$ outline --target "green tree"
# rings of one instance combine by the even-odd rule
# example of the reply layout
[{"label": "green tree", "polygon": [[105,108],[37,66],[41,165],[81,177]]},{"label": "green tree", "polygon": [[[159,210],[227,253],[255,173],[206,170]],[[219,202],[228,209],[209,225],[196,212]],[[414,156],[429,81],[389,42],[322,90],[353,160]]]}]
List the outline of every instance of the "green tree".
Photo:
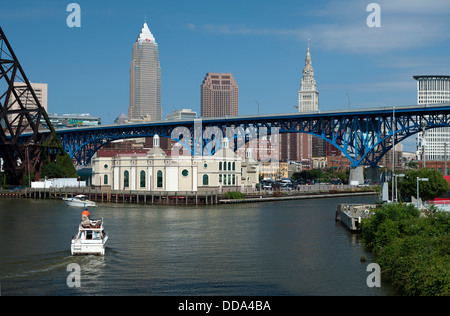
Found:
[{"label": "green tree", "polygon": [[430,181],[420,181],[419,186],[419,194],[421,199],[425,201],[433,199],[440,196],[448,191],[448,182],[444,179],[442,174],[435,170],[427,169],[423,169],[419,170],[409,170],[405,171],[405,178],[398,178],[398,187],[399,193],[403,200],[409,200],[410,196],[417,197],[417,177],[422,178],[428,178]]},{"label": "green tree", "polygon": [[53,162],[45,164],[42,168],[40,176],[42,178],[46,177],[49,178],[64,178],[66,177],[66,173],[64,168],[60,165]]}]

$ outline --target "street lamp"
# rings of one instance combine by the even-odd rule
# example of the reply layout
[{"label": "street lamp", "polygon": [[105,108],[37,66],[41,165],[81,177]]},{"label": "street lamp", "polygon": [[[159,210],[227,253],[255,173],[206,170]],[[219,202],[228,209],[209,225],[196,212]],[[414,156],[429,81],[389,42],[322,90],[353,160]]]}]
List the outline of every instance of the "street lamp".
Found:
[{"label": "street lamp", "polygon": [[398,202],[398,194],[397,181],[397,177],[405,177],[405,174],[398,174],[396,175],[395,176],[395,202]]},{"label": "street lamp", "polygon": [[429,181],[429,179],[427,178],[421,178],[417,177],[417,207],[419,210],[419,181]]}]

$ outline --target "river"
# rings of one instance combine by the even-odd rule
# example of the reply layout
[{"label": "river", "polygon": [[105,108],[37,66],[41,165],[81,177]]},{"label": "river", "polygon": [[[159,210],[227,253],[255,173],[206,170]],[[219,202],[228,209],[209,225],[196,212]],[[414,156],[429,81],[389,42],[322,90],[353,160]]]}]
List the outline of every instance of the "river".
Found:
[{"label": "river", "polygon": [[[337,203],[373,203],[376,197],[356,197],[208,206],[172,206],[101,203],[90,211],[93,218],[102,218],[109,236],[105,257],[89,256],[71,257],[70,252],[70,239],[76,233],[82,209],[64,206],[63,201],[14,199],[0,201],[0,295],[6,295],[198,295],[255,296],[296,295],[361,295],[374,296],[395,295],[389,283],[382,279],[381,287],[369,287],[366,282],[370,272],[365,271],[373,256],[361,244],[359,235],[352,234],[334,219]],[[81,286],[69,287],[67,281],[71,272],[67,268],[72,262],[80,266]],[[367,262],[360,262],[361,255],[367,257]]]}]

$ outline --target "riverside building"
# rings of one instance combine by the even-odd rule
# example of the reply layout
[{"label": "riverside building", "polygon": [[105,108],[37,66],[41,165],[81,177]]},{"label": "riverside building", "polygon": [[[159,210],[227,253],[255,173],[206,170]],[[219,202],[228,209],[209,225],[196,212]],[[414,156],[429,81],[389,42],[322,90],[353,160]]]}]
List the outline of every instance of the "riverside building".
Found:
[{"label": "riverside building", "polygon": [[163,191],[194,191],[218,189],[222,191],[242,191],[254,189],[259,180],[258,162],[251,158],[251,151],[247,151],[245,160],[238,156],[229,148],[229,142],[227,138],[223,138],[223,147],[211,156],[169,156],[160,147],[160,137],[156,134],[153,138],[153,145],[152,149],[130,151],[112,154],[106,154],[99,150],[92,159],[92,182],[94,186],[109,187],[114,190]]}]

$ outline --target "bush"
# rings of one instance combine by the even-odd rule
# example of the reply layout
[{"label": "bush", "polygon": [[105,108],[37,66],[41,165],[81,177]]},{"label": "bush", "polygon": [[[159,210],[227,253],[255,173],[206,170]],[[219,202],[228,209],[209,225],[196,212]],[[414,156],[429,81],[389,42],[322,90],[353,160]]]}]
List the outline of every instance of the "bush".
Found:
[{"label": "bush", "polygon": [[226,193],[225,194],[225,198],[228,199],[244,199],[245,197],[245,195],[243,193],[239,192],[228,192]]},{"label": "bush", "polygon": [[450,214],[443,212],[430,212],[420,218],[420,213],[415,207],[398,204],[387,204],[377,211],[368,219],[364,219],[362,237],[363,243],[372,250],[381,268],[391,274],[393,284],[402,295],[450,295]]}]

